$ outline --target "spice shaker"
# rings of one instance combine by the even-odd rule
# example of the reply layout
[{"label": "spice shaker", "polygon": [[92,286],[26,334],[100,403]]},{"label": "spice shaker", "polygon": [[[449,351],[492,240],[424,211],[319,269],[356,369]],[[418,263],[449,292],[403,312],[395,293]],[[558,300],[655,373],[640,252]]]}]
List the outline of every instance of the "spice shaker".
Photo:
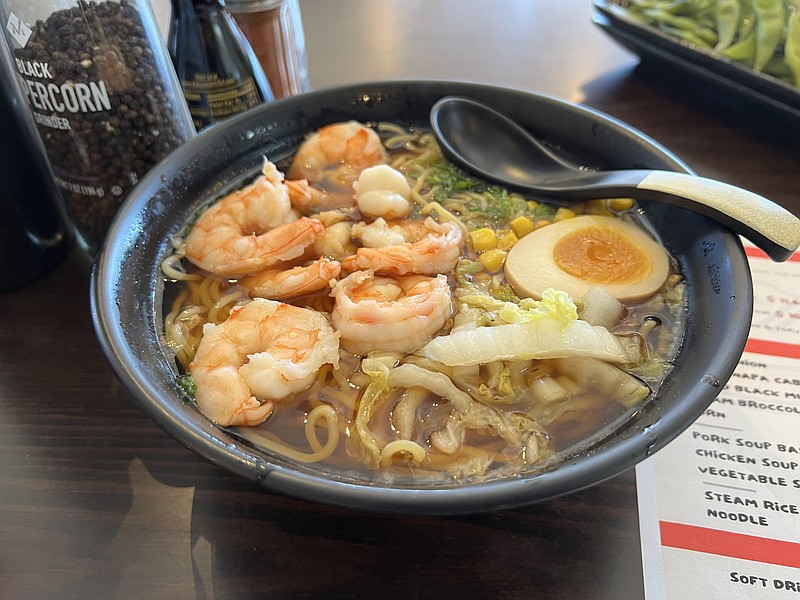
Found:
[{"label": "spice shaker", "polygon": [[74,243],[64,215],[60,196],[36,131],[36,126],[26,105],[9,50],[0,40],[0,155],[0,258],[0,292],[7,292],[21,288],[56,268],[66,256]]},{"label": "spice shaker", "polygon": [[47,156],[79,241],[91,252],[98,250],[115,211],[139,180],[158,162],[195,133],[187,107],[148,0],[0,0],[3,30]]},{"label": "spice shaker", "polygon": [[276,99],[307,91],[309,86],[305,41],[302,17],[298,0],[226,0],[226,6],[251,44],[266,73]]},{"label": "spice shaker", "polygon": [[263,68],[246,38],[232,17],[218,0],[172,0],[172,17],[168,33],[168,47],[195,126],[199,130],[225,118],[242,112],[261,103],[273,101],[273,94]]}]

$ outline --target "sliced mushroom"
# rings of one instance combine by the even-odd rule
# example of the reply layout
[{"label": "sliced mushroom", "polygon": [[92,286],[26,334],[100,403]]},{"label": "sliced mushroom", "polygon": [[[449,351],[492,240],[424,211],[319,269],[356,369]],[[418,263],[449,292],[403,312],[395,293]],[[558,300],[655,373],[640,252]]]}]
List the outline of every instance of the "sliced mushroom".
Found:
[{"label": "sliced mushroom", "polygon": [[441,429],[433,432],[430,436],[431,445],[436,449],[446,454],[453,454],[458,451],[463,443],[465,436],[465,430],[457,413],[451,413],[445,421]]}]

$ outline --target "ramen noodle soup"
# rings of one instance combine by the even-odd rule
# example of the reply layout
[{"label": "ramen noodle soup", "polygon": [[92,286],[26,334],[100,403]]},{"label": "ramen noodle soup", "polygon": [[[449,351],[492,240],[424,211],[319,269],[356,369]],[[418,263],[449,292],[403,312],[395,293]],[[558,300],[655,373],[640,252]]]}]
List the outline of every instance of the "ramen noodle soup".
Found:
[{"label": "ramen noodle soup", "polygon": [[187,215],[187,227],[161,265],[166,279],[164,333],[169,354],[174,356],[179,387],[206,417],[258,448],[319,469],[359,478],[398,482],[465,482],[535,472],[588,448],[616,430],[654,394],[670,370],[683,332],[684,289],[674,262],[650,232],[633,199],[602,199],[559,208],[476,179],[444,160],[432,134],[392,124],[334,123],[310,134],[294,156],[275,165],[265,157],[262,172],[241,188],[213,201],[196,215]]}]

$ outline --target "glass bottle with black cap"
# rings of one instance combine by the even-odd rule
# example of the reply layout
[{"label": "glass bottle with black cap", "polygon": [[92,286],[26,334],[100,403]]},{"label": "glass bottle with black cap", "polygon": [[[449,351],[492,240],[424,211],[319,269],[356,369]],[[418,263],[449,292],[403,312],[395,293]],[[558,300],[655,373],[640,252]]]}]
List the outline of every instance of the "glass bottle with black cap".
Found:
[{"label": "glass bottle with black cap", "polygon": [[264,102],[273,101],[273,94],[263,69],[247,40],[232,17],[219,0],[172,0],[172,15],[168,35],[168,47],[195,126],[198,130]]}]

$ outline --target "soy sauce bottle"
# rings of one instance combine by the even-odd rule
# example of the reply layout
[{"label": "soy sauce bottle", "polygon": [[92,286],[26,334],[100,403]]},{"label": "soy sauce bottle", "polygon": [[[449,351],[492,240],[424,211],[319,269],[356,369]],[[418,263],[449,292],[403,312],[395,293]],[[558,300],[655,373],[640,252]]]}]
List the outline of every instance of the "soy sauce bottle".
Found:
[{"label": "soy sauce bottle", "polygon": [[274,97],[265,73],[249,43],[232,17],[218,0],[172,0],[172,18],[168,34],[168,47],[195,126],[199,130],[225,118],[242,112],[261,103],[272,101]]}]

